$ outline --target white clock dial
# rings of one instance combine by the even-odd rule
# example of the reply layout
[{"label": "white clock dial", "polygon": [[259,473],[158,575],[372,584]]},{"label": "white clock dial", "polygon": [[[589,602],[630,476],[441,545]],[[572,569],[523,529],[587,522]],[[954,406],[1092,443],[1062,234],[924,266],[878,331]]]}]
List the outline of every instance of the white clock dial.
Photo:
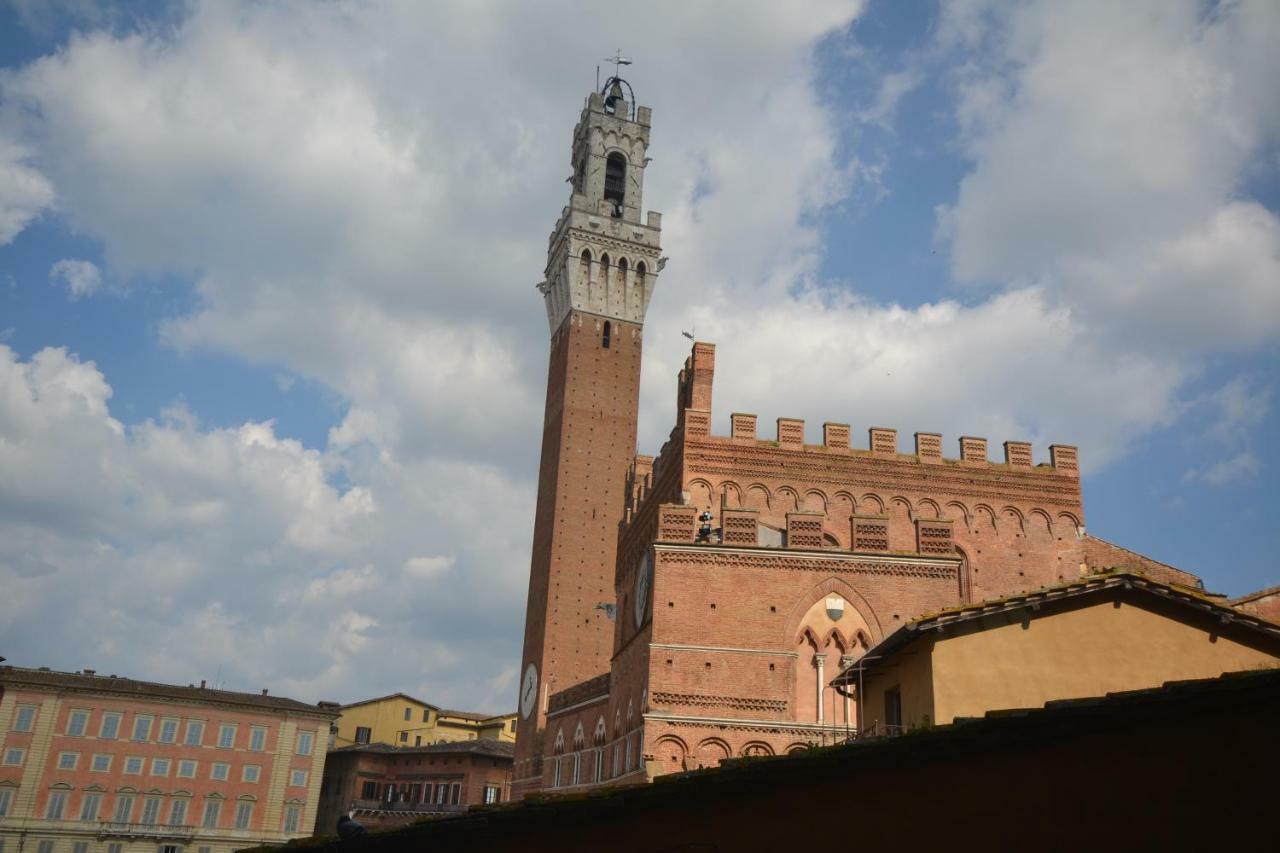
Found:
[{"label": "white clock dial", "polygon": [[639,628],[644,621],[650,584],[652,579],[652,563],[650,554],[646,551],[636,572],[634,593],[635,601],[635,611],[634,615],[636,628]]},{"label": "white clock dial", "polygon": [[526,668],[521,686],[520,699],[520,706],[522,717],[527,720],[531,715],[536,704],[538,681],[538,671],[536,665],[531,662]]}]

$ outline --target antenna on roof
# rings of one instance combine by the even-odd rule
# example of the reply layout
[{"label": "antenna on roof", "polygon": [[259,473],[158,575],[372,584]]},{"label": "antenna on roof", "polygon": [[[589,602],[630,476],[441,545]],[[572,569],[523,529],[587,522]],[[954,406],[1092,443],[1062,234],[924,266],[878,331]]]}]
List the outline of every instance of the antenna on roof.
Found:
[{"label": "antenna on roof", "polygon": [[682,335],[692,341],[695,341],[696,327],[694,327],[692,331],[681,331]]}]

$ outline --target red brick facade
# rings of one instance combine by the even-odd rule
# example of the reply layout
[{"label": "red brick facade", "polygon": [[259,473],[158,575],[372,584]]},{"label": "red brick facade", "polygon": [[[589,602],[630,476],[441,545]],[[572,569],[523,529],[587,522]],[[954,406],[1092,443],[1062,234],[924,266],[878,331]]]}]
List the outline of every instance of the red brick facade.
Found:
[{"label": "red brick facade", "polygon": [[593,679],[590,702],[554,694],[544,736],[546,789],[636,781],[741,755],[777,754],[845,737],[858,726],[858,708],[826,686],[841,668],[909,619],[941,609],[1060,583],[1095,569],[1129,562],[1172,582],[1198,587],[1195,576],[1086,536],[1075,447],[1054,445],[1050,464],[1034,465],[1027,442],[1004,442],[1004,462],[989,461],[984,438],[966,437],[959,442],[959,460],[943,458],[938,434],[918,433],[914,453],[898,453],[896,432],[872,427],[865,449],[851,447],[846,424],[825,423],[822,444],[805,444],[803,422],[779,418],[776,437],[757,438],[754,416],[735,413],[727,437],[711,434],[714,346],[698,342],[678,380],[678,424],[657,458],[637,457],[627,480],[628,505],[618,543],[613,658],[605,692],[602,674]]}]

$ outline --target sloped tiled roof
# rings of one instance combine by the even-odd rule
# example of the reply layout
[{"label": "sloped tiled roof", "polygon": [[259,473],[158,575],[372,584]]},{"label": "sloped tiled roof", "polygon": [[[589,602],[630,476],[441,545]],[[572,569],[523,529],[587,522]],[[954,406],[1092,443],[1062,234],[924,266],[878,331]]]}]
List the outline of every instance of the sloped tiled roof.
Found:
[{"label": "sloped tiled roof", "polygon": [[444,742],[421,746],[396,746],[384,743],[358,744],[346,746],[330,751],[330,754],[363,752],[369,753],[408,755],[453,754],[474,754],[505,758],[514,757],[514,743],[485,738],[448,742]]},{"label": "sloped tiled roof", "polygon": [[124,696],[157,698],[204,703],[244,706],[270,710],[319,715],[331,719],[338,716],[338,706],[334,703],[323,702],[314,705],[283,697],[266,694],[247,693],[192,686],[183,686],[138,680],[114,675],[105,676],[94,673],[61,672],[43,668],[35,669],[3,665],[0,669],[0,683],[42,688]]}]

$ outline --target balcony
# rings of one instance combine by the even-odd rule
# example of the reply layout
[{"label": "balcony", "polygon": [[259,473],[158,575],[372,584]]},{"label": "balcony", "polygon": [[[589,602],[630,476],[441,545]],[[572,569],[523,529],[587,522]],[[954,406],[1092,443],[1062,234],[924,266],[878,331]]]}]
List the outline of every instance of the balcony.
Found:
[{"label": "balcony", "polygon": [[97,835],[101,838],[112,837],[139,838],[157,838],[190,841],[195,837],[196,827],[189,825],[176,825],[129,823],[110,821],[99,821]]},{"label": "balcony", "polygon": [[380,812],[414,814],[442,814],[463,812],[469,807],[465,804],[450,804],[399,802],[385,802],[377,800],[370,800],[358,799],[353,801],[351,806],[352,810],[368,812]]}]

